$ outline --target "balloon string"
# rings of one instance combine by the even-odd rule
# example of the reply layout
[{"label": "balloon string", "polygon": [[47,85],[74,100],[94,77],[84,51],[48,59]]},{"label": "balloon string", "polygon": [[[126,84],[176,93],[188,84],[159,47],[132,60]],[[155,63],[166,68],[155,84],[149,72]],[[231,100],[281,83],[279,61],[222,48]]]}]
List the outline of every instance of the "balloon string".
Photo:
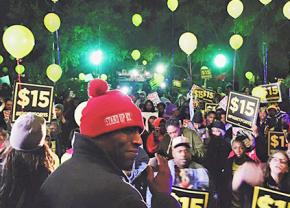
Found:
[{"label": "balloon string", "polygon": [[[21,59],[16,59],[17,65],[18,67],[20,65]],[[18,73],[18,82],[21,83],[21,78],[20,73],[16,72]],[[21,90],[21,86],[20,84],[20,88]]]},{"label": "balloon string", "polygon": [[[18,80],[19,84],[18,86],[19,86],[18,90],[19,88],[18,92],[18,94],[21,89],[21,77],[20,73],[17,72],[18,76]],[[23,60],[20,59],[16,59],[17,65],[18,66],[19,66],[21,61]],[[24,108],[22,105],[22,113]]]}]

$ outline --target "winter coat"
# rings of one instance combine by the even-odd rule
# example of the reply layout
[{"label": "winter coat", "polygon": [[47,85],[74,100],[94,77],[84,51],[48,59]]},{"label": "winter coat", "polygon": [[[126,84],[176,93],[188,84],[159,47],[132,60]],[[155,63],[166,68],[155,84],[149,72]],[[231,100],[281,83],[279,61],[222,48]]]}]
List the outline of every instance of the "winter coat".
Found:
[{"label": "winter coat", "polygon": [[174,186],[196,190],[208,190],[209,188],[209,177],[206,169],[201,165],[197,163],[192,161],[189,166],[188,168],[183,169],[185,173],[183,177],[188,177],[188,180],[187,180],[189,183],[187,187],[182,187],[182,182],[180,182],[178,183],[176,179],[176,172],[177,168],[175,165],[174,160],[169,160],[168,163],[170,170],[172,178],[172,185]]},{"label": "winter coat", "polygon": [[[91,139],[79,134],[76,134],[74,146],[74,152],[72,158],[64,163],[46,180],[41,188],[35,207],[48,208],[101,208],[105,207],[112,208],[145,208],[147,207],[139,192],[132,186],[123,179],[127,177],[123,173],[114,163],[106,153]],[[153,207],[178,207],[177,202],[170,196],[166,194],[156,193],[152,200]]]},{"label": "winter coat", "polygon": [[3,208],[31,208],[34,200],[36,199],[36,195],[39,191],[40,188],[42,184],[48,176],[49,175],[49,171],[48,170],[44,168],[40,168],[37,172],[37,174],[25,175],[12,179],[15,180],[22,180],[22,184],[17,184],[13,194],[8,197],[8,200],[5,200],[0,197],[0,207]]},{"label": "winter coat", "polygon": [[286,173],[282,179],[281,183],[279,184],[278,185],[275,181],[271,176],[271,175],[265,178],[264,184],[263,187],[271,189],[280,191],[286,193],[290,194],[290,174],[288,173]]},{"label": "winter coat", "polygon": [[[202,141],[198,134],[194,131],[188,128],[181,128],[181,133],[184,137],[188,138],[191,146],[191,148],[190,150],[194,160],[198,162],[201,162],[203,159],[205,155],[205,149]],[[171,159],[172,159],[171,146],[172,141],[168,134],[165,134],[164,138],[160,143],[158,152],[163,155]]]},{"label": "winter coat", "polygon": [[221,197],[224,197],[220,200],[225,203],[222,205],[226,208],[226,207],[235,208],[247,208],[251,206],[252,200],[253,187],[245,183],[242,183],[241,187],[236,191],[232,191],[232,180],[234,173],[233,171],[236,171],[236,167],[237,168],[246,162],[254,162],[251,158],[246,155],[243,156],[245,157],[239,158],[235,155],[227,159],[226,165],[224,173],[226,181],[224,185],[225,189]]}]

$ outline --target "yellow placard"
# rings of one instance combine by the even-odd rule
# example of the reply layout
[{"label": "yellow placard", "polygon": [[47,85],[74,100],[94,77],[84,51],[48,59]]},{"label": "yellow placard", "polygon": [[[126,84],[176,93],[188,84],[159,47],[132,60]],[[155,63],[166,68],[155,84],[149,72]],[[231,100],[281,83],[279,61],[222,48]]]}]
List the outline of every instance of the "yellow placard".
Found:
[{"label": "yellow placard", "polygon": [[290,194],[285,193],[265,188],[259,187],[255,187],[254,190],[252,204],[252,208],[289,208],[290,206]]}]

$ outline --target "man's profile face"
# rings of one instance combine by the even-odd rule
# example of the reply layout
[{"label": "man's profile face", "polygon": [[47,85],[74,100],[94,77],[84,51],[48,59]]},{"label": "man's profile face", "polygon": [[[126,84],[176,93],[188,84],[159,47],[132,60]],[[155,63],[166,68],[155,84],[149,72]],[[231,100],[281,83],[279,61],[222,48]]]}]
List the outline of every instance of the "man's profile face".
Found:
[{"label": "man's profile face", "polygon": [[105,140],[107,149],[104,150],[110,155],[110,156],[113,161],[120,169],[121,170],[131,170],[133,165],[134,161],[138,154],[138,147],[142,144],[142,140],[139,131],[140,130],[136,127],[129,127],[124,129],[116,131],[109,135],[109,137],[103,139]]}]

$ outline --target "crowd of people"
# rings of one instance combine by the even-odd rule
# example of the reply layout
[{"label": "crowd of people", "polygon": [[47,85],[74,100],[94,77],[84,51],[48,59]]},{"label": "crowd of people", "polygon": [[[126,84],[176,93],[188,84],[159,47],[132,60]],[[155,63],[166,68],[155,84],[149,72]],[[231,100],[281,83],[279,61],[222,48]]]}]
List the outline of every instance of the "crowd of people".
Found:
[{"label": "crowd of people", "polygon": [[[283,132],[287,142],[290,141],[290,119],[286,109],[281,110],[278,103],[261,104],[256,122],[252,127],[251,131],[241,128],[236,131],[234,125],[226,122],[226,111],[221,107],[211,110],[204,109],[202,102],[193,104],[187,95],[178,95],[174,101],[160,94],[160,102],[156,104],[147,99],[147,92],[141,91],[129,97],[117,90],[109,90],[106,81],[95,79],[88,86],[89,100],[82,112],[80,127],[75,123],[74,112],[80,101],[70,97],[54,105],[54,117],[48,125],[42,118],[30,113],[19,117],[15,123],[11,123],[12,100],[8,97],[3,98],[0,115],[0,148],[1,162],[0,207],[10,208],[47,207],[151,207],[155,208],[180,206],[174,197],[170,196],[172,186],[188,189],[209,192],[209,207],[251,207],[254,186],[259,186],[290,194],[290,180],[289,167],[290,147],[285,151],[268,152],[268,131]],[[218,103],[232,90],[231,85],[227,85],[224,93],[219,87],[214,101]],[[157,113],[146,120],[142,117],[142,113]],[[240,93],[249,94],[249,90],[244,90]],[[144,123],[149,127],[144,129]]]}]

